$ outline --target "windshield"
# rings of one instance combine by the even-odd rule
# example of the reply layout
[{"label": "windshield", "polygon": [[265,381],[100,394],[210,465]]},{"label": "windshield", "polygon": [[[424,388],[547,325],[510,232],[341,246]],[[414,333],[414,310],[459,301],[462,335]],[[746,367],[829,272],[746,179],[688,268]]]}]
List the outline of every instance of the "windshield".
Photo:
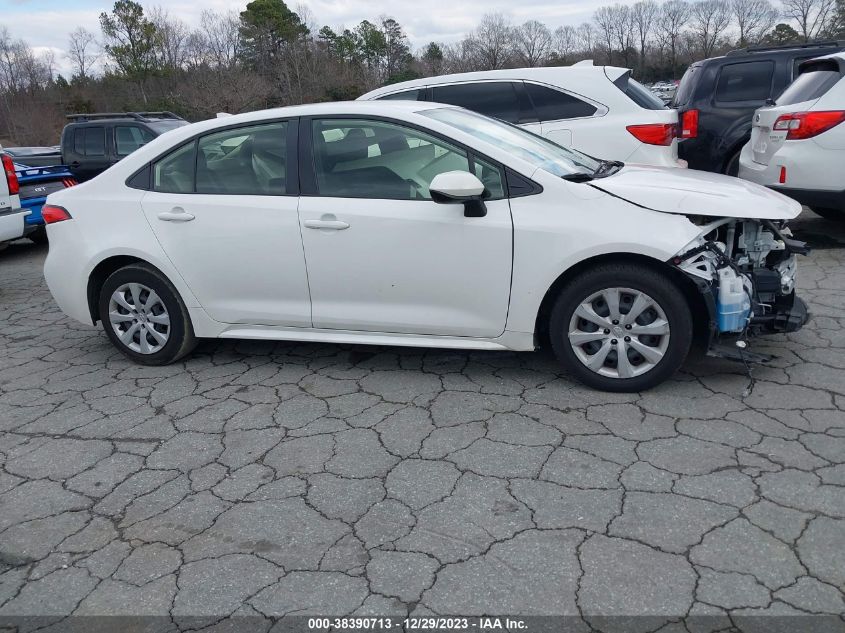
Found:
[{"label": "windshield", "polygon": [[576,173],[584,173],[593,174],[601,165],[601,161],[567,148],[563,147],[516,126],[503,122],[466,110],[454,108],[441,108],[422,111],[420,114],[447,124],[483,141],[495,146],[535,166],[558,176],[564,176]]}]

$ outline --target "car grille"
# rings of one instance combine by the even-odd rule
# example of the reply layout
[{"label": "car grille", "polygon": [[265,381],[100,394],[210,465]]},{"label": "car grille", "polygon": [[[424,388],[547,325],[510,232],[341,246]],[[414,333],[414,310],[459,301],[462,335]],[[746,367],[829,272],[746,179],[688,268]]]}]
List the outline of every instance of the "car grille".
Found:
[{"label": "car grille", "polygon": [[77,184],[76,180],[68,177],[61,180],[28,184],[21,184],[19,192],[21,200],[32,198],[45,197],[49,194]]}]

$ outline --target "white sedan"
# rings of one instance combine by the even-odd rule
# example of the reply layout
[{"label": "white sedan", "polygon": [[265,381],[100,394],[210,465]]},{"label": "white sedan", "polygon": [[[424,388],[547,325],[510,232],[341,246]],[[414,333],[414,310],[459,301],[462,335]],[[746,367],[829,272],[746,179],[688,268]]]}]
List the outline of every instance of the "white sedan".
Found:
[{"label": "white sedan", "polygon": [[807,321],[806,307],[794,294],[795,256],[804,246],[790,238],[784,222],[800,213],[798,203],[757,185],[720,175],[598,161],[515,127],[460,108],[422,103],[378,101],[311,105],[255,112],[189,125],[159,137],[91,181],[51,195],[44,209],[50,245],[44,276],[57,303],[66,314],[89,325],[101,322],[114,345],[135,362],[154,365],[170,363],[189,353],[198,337],[376,344],[488,350],[532,350],[547,340],[569,373],[595,388],[623,391],[644,390],[676,372],[695,342],[706,350],[756,333],[794,331]]}]

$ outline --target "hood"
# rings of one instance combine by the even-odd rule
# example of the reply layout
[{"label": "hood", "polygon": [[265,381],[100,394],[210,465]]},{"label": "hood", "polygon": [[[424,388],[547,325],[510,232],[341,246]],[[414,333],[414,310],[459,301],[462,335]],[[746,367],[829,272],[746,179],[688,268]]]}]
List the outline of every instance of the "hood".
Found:
[{"label": "hood", "polygon": [[729,176],[688,169],[631,165],[606,178],[593,180],[589,185],[637,205],[657,211],[674,214],[773,220],[793,219],[799,215],[802,208],[799,203],[783,195],[759,185]]}]

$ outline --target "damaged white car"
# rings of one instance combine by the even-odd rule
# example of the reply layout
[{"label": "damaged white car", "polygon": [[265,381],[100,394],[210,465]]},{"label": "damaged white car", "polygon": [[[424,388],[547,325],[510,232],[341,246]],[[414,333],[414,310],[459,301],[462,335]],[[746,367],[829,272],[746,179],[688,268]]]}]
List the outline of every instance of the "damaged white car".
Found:
[{"label": "damaged white car", "polygon": [[159,137],[90,182],[51,195],[44,209],[50,245],[44,276],[62,311],[91,326],[99,321],[116,347],[139,364],[165,364],[187,355],[200,337],[523,351],[548,341],[568,372],[592,387],[617,391],[645,390],[674,374],[695,344],[713,353],[748,359],[747,339],[756,334],[796,331],[809,319],[805,304],[795,296],[796,257],[808,249],[792,238],[785,223],[801,211],[796,202],[757,185],[729,177],[680,169],[633,166],[598,160],[554,144],[521,129],[459,108],[430,103],[373,101],[311,105],[249,113],[186,126]]}]

